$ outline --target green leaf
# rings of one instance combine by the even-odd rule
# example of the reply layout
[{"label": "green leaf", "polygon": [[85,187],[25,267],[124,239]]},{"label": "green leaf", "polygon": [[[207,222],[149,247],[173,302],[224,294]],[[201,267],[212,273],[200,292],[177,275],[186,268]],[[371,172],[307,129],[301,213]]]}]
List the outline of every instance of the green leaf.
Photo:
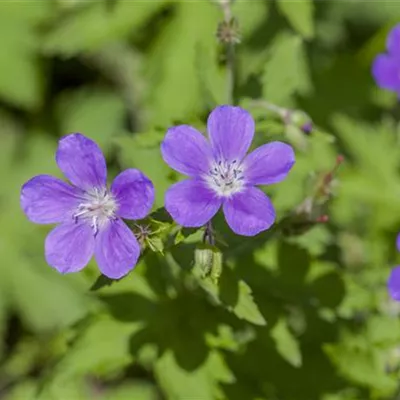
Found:
[{"label": "green leaf", "polygon": [[240,35],[245,38],[250,38],[252,34],[254,34],[260,26],[268,17],[270,2],[253,1],[249,2],[248,0],[236,0],[232,2],[232,14],[237,17],[239,21],[239,25]]},{"label": "green leaf", "polygon": [[[43,331],[65,327],[87,314],[91,302],[82,294],[82,277],[64,277],[53,270],[43,262],[37,262],[37,252],[43,252],[35,243],[36,253],[30,261],[17,254],[18,248],[13,247],[2,253],[5,261],[5,265],[12,266],[1,273],[1,278],[9,301],[18,312],[25,323],[36,331]],[[39,236],[40,241],[45,239]],[[61,308],[63,312],[59,313]]]},{"label": "green leaf", "polygon": [[134,323],[123,323],[105,316],[101,316],[88,320],[78,331],[78,335],[64,356],[58,363],[52,372],[51,378],[48,384],[51,388],[65,382],[71,382],[82,377],[89,375],[100,376],[104,377],[119,371],[131,362],[131,357],[129,349],[130,337],[140,328],[140,324]]},{"label": "green leaf", "polygon": [[83,89],[64,92],[58,99],[56,103],[56,114],[60,122],[62,135],[74,132],[80,132],[96,141],[101,147],[106,149],[114,135],[118,135],[124,129],[125,115],[125,108],[122,99],[116,95],[113,91],[92,87],[87,87]]},{"label": "green leaf", "polygon": [[49,388],[42,389],[39,379],[27,379],[18,382],[17,384],[12,386],[4,395],[4,400],[25,400],[29,399],[40,400],[64,400],[68,399],[81,400],[90,398],[92,395],[92,389],[88,387],[87,382],[80,380],[66,383]]},{"label": "green leaf", "polygon": [[[6,234],[10,237],[6,240],[0,236],[0,240],[4,265],[9,266],[1,271],[1,282],[2,292],[6,293],[8,306],[17,311],[23,321],[32,330],[41,332],[65,327],[83,317],[93,304],[91,300],[84,296],[82,292],[84,281],[82,276],[63,276],[44,263],[43,254],[44,229],[38,230],[32,225],[18,235],[22,243],[16,243],[11,240],[15,237],[11,229]],[[6,221],[2,218],[0,224]],[[9,227],[13,226],[8,222]],[[61,308],[63,312],[59,313]]]},{"label": "green leaf", "polygon": [[360,392],[358,388],[348,388],[350,389],[345,389],[336,394],[328,394],[321,399],[322,400],[362,400],[365,398],[358,392]]},{"label": "green leaf", "polygon": [[[397,144],[395,127],[391,124],[384,123],[368,124],[362,121],[349,118],[343,115],[333,115],[332,121],[345,150],[349,154],[350,162],[344,164],[340,171],[340,190],[337,200],[332,210],[335,216],[343,223],[348,223],[360,218],[360,211],[362,207],[369,210],[369,217],[364,222],[370,226],[369,230],[374,231],[378,228],[398,224],[400,221],[397,217],[400,211],[398,198],[400,194],[400,181],[397,173],[400,157],[400,150]],[[380,168],[376,167],[378,162]]]},{"label": "green leaf", "polygon": [[[334,126],[347,151],[351,153],[363,169],[367,169],[369,174],[380,179],[385,179],[385,175],[391,177],[396,170],[400,163],[400,149],[397,145],[394,128],[381,123],[372,124],[368,124],[362,121],[349,118],[345,115],[337,114],[331,118]],[[376,160],[379,160],[380,167],[376,169]]]},{"label": "green leaf", "polygon": [[234,291],[238,291],[237,295],[238,297],[232,304],[223,297],[221,295],[219,288],[214,284],[210,278],[202,278],[199,284],[212,297],[214,301],[223,305],[240,319],[242,319],[257,325],[263,326],[267,324],[266,320],[265,320],[253,298],[251,290],[247,284],[243,281],[236,282],[236,287]]},{"label": "green leaf", "polygon": [[297,94],[304,94],[309,92],[311,86],[307,60],[303,45],[302,39],[298,36],[287,33],[281,33],[275,39],[271,45],[269,51],[269,56],[265,65],[262,79],[263,85],[263,97],[270,102],[274,103],[281,106],[291,106],[293,103],[293,96]]},{"label": "green leaf", "polygon": [[365,24],[376,24],[376,26],[380,27],[384,24],[390,21],[393,27],[397,23],[400,16],[400,11],[397,3],[385,0],[381,2],[368,2],[362,3],[364,7],[359,7],[360,3],[358,1],[354,2],[347,2],[343,4],[335,2],[330,3],[330,7],[329,11],[332,16],[335,24],[340,25],[347,21],[353,23],[356,21],[363,20]]},{"label": "green leaf", "polygon": [[179,366],[171,352],[165,352],[161,358],[156,362],[155,369],[156,377],[160,385],[167,396],[167,399],[174,400],[182,400],[191,398],[195,394],[196,397],[203,400],[212,400],[220,398],[220,390],[217,385],[222,382],[229,383],[234,379],[232,373],[227,367],[220,353],[214,350],[209,354],[207,359],[200,367],[193,371],[187,371]]},{"label": "green leaf", "polygon": [[64,382],[60,384],[49,387],[43,388],[39,386],[35,393],[35,397],[31,397],[37,400],[50,400],[73,399],[88,399],[92,395],[92,391],[86,381],[82,380],[75,380],[68,382]]},{"label": "green leaf", "polygon": [[369,341],[375,345],[380,346],[384,346],[388,347],[397,345],[400,340],[400,320],[396,317],[392,317],[384,315],[376,315],[370,317],[367,322],[366,331]]},{"label": "green leaf", "polygon": [[346,288],[346,294],[343,300],[338,309],[338,314],[343,318],[351,318],[355,314],[362,312],[368,309],[372,309],[375,305],[375,296],[373,292],[366,287],[361,283],[359,278],[353,277],[350,275],[344,275],[344,281]]},{"label": "green leaf", "polygon": [[386,373],[384,364],[377,350],[370,346],[364,347],[362,344],[362,339],[352,338],[353,342],[362,346],[358,348],[353,344],[347,340],[337,344],[325,345],[324,349],[332,361],[336,366],[340,375],[354,383],[377,391],[383,397],[392,396],[397,386],[397,378]]},{"label": "green leaf", "polygon": [[[144,82],[142,75],[142,56],[136,48],[133,48],[129,42],[119,41],[110,44],[95,51],[82,55],[82,61],[90,68],[101,74],[108,81],[112,82],[114,91],[108,94],[114,99],[118,93],[119,101],[123,100],[126,108],[124,111],[124,118],[128,119],[130,130],[141,131],[145,123],[146,115],[141,108],[143,95],[146,91],[146,82]],[[102,87],[98,85],[98,91]]]},{"label": "green leaf", "polygon": [[[267,324],[256,303],[252,295],[252,290],[243,280],[239,280],[230,267],[225,266],[222,270],[222,275],[216,279],[211,276],[214,265],[214,252],[220,253],[209,246],[200,246],[200,252],[198,246],[196,254],[195,265],[192,271],[194,275],[197,279],[200,286],[212,297],[214,301],[223,305],[231,312],[235,314],[238,318],[245,320],[254,324],[263,326]],[[217,254],[217,271],[218,275],[222,266],[220,256],[220,254]]]},{"label": "green leaf", "polygon": [[[237,337],[232,327],[228,325],[219,325],[218,328],[218,332],[214,335],[210,333],[206,335],[208,345],[213,348],[217,348],[232,351],[236,351],[240,348],[240,344]],[[251,337],[252,340],[255,337]]]},{"label": "green leaf", "polygon": [[103,398],[102,396],[100,400],[125,400],[129,399],[140,400],[158,400],[159,396],[158,392],[155,386],[150,384],[145,381],[135,381],[123,384],[113,389],[107,391]]},{"label": "green leaf", "polygon": [[149,246],[151,250],[155,252],[159,252],[162,254],[164,254],[164,246],[163,242],[160,237],[152,236],[154,237],[147,238],[146,241],[147,245]]},{"label": "green leaf", "polygon": [[316,225],[305,233],[299,236],[292,239],[292,241],[308,251],[311,255],[318,256],[323,254],[327,246],[332,243],[333,240],[332,235],[325,225]]},{"label": "green leaf", "polygon": [[67,57],[71,57],[80,53],[96,50],[114,41],[128,36],[135,32],[139,32],[145,27],[147,22],[167,1],[163,0],[141,1],[124,1],[118,1],[112,11],[107,10],[105,2],[101,1],[90,2],[83,7],[78,7],[71,12],[70,9],[65,17],[55,22],[52,29],[43,40],[42,49],[47,54],[58,54]]},{"label": "green leaf", "polygon": [[22,338],[17,344],[12,352],[2,366],[2,372],[9,380],[21,380],[25,376],[29,375],[35,368],[38,356],[40,354],[44,356],[48,349],[41,348],[39,340],[35,340],[32,338]]},{"label": "green leaf", "polygon": [[281,318],[276,324],[271,331],[271,335],[274,339],[276,343],[276,348],[280,355],[293,366],[299,368],[302,364],[302,356],[298,341],[295,338],[291,332],[285,320]]},{"label": "green leaf", "polygon": [[33,380],[27,380],[20,383],[14,386],[9,392],[5,394],[4,400],[11,400],[30,399],[34,399],[38,397],[36,397],[38,386],[36,381],[32,379]]},{"label": "green leaf", "polygon": [[233,308],[233,312],[240,318],[248,321],[253,323],[257,325],[266,325],[267,323],[254,300],[251,289],[244,281],[240,280],[239,283],[239,291],[237,303]]},{"label": "green leaf", "polygon": [[226,84],[224,70],[218,66],[218,45],[215,35],[217,25],[221,17],[220,11],[216,5],[204,0],[197,2],[176,2],[173,15],[167,23],[151,49],[147,62],[146,71],[150,86],[148,92],[148,109],[153,126],[165,126],[181,121],[187,121],[194,118],[207,104],[209,108],[224,101]]},{"label": "green leaf", "polygon": [[201,229],[195,228],[185,228],[181,227],[177,232],[175,236],[174,237],[174,245],[176,245],[184,241],[197,242],[202,239]]},{"label": "green leaf", "polygon": [[278,8],[282,14],[286,17],[288,21],[296,31],[306,39],[310,39],[314,37],[314,24],[313,19],[314,7],[313,0],[299,0],[295,1],[285,0],[277,0],[277,4]]},{"label": "green leaf", "polygon": [[0,49],[0,63],[1,67],[0,84],[0,97],[15,106],[30,110],[39,108],[42,102],[45,86],[42,64],[37,53],[37,45],[40,39],[37,34],[36,25],[43,21],[50,9],[51,4],[48,2],[32,2],[31,4],[14,2],[0,2],[0,35],[2,39],[2,45]]}]

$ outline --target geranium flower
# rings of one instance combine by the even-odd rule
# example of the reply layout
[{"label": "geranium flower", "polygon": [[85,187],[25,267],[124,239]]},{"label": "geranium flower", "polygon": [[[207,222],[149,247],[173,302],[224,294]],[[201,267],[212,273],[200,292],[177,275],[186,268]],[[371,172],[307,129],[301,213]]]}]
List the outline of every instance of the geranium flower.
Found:
[{"label": "geranium flower", "polygon": [[386,42],[387,54],[379,54],[375,59],[372,66],[372,74],[378,86],[384,89],[396,92],[400,96],[400,24],[397,24],[390,32],[387,38]]},{"label": "geranium flower", "polygon": [[133,233],[121,219],[142,219],[150,212],[154,199],[154,188],[152,182],[137,169],[128,169],[119,174],[108,189],[106,184],[107,174],[106,162],[101,150],[95,142],[80,134],[76,133],[61,138],[56,155],[56,161],[60,169],[73,185],[71,185],[55,177],[47,175],[39,175],[32,178],[22,186],[20,199],[22,209],[31,221],[40,224],[49,224],[58,223],[59,225],[50,232],[45,241],[45,255],[47,263],[62,273],[76,272],[85,267],[94,254],[100,270],[107,277],[117,279],[125,275],[136,265],[140,252],[140,247]]},{"label": "geranium flower", "polygon": [[246,156],[254,135],[255,123],[250,114],[242,108],[226,105],[215,108],[209,116],[207,124],[210,143],[200,132],[189,125],[181,125],[169,129],[161,146],[163,158],[168,165],[177,171],[190,177],[190,179],[179,182],[170,187],[166,194],[165,207],[176,222],[185,227],[199,227],[207,223],[222,206],[226,221],[234,232],[240,235],[251,236],[269,228],[275,222],[275,210],[269,198],[259,189],[254,186],[272,184],[283,181],[295,162],[294,151],[290,145],[280,142],[273,142],[263,145]]},{"label": "geranium flower", "polygon": [[[400,266],[396,266],[391,272],[390,276],[388,280],[388,290],[390,295],[394,300],[399,301],[400,301]],[[400,235],[399,233],[396,240],[396,245],[399,252],[400,250]]]}]

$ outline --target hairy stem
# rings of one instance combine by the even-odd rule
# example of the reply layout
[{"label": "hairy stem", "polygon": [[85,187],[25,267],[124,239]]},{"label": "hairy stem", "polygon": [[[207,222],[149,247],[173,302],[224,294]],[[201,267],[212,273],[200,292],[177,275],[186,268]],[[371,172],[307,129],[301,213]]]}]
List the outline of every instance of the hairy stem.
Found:
[{"label": "hairy stem", "polygon": [[203,242],[212,246],[216,245],[215,244],[215,241],[212,223],[211,220],[210,221],[209,220],[205,226],[205,229],[203,237]]},{"label": "hairy stem", "polygon": [[[227,104],[234,104],[235,76],[235,45],[233,41],[229,41],[226,45],[226,49],[227,53],[226,55],[227,59]],[[231,23],[232,17],[232,13],[231,6],[232,0],[220,0],[220,5],[222,9],[224,16],[225,23],[228,25]]]}]

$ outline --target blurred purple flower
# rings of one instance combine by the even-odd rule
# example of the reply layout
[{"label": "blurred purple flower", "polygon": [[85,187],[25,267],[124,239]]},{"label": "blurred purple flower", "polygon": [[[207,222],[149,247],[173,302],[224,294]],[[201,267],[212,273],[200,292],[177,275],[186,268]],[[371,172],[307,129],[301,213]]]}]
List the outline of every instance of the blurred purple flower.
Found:
[{"label": "blurred purple flower", "polygon": [[56,155],[56,161],[59,167],[72,184],[72,186],[55,177],[47,175],[35,176],[23,185],[21,191],[21,207],[31,221],[40,224],[60,223],[48,235],[45,242],[45,255],[47,263],[62,273],[76,272],[85,267],[94,254],[100,270],[106,277],[118,279],[127,274],[136,265],[140,252],[140,247],[133,233],[120,218],[140,219],[145,217],[151,209],[154,199],[154,188],[152,182],[138,170],[134,169],[125,170],[116,177],[109,190],[106,185],[107,173],[106,162],[101,150],[95,142],[80,134],[76,133],[61,138]]},{"label": "blurred purple flower", "polygon": [[263,145],[246,156],[254,135],[255,126],[254,121],[250,114],[239,107],[225,106],[216,107],[209,116],[207,124],[210,142],[199,132],[189,125],[181,125],[169,129],[161,146],[162,154],[166,163],[178,172],[188,175],[189,179],[174,184],[166,193],[165,208],[180,225],[187,227],[199,227],[207,223],[217,212],[221,206],[228,224],[235,233],[246,236],[253,236],[269,228],[275,222],[275,211],[269,198],[254,185],[271,184],[279,182],[285,178],[295,162],[294,151],[290,145],[280,142],[273,142]]},{"label": "blurred purple flower", "polygon": [[385,89],[396,92],[400,97],[400,24],[397,24],[390,32],[386,41],[387,54],[379,54],[375,59],[372,66],[372,74],[378,86]]},{"label": "blurred purple flower", "polygon": [[301,130],[306,134],[310,134],[311,133],[313,129],[313,125],[311,121],[309,121],[305,123],[301,126]]},{"label": "blurred purple flower", "polygon": [[[400,266],[396,266],[391,272],[390,276],[388,280],[388,290],[390,295],[394,300],[399,301],[400,301]],[[396,239],[396,246],[399,252],[400,250],[400,233],[399,233]]]}]

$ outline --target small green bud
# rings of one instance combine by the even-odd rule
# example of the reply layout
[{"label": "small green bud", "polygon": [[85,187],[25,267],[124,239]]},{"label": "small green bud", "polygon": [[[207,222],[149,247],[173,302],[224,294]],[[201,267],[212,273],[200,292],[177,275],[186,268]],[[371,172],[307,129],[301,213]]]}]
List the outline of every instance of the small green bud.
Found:
[{"label": "small green bud", "polygon": [[222,264],[223,260],[222,258],[222,254],[219,249],[214,246],[203,244],[199,245],[195,251],[195,265],[200,268],[202,274],[202,278],[210,277],[210,278],[214,284],[217,284],[221,275],[222,271]]}]

